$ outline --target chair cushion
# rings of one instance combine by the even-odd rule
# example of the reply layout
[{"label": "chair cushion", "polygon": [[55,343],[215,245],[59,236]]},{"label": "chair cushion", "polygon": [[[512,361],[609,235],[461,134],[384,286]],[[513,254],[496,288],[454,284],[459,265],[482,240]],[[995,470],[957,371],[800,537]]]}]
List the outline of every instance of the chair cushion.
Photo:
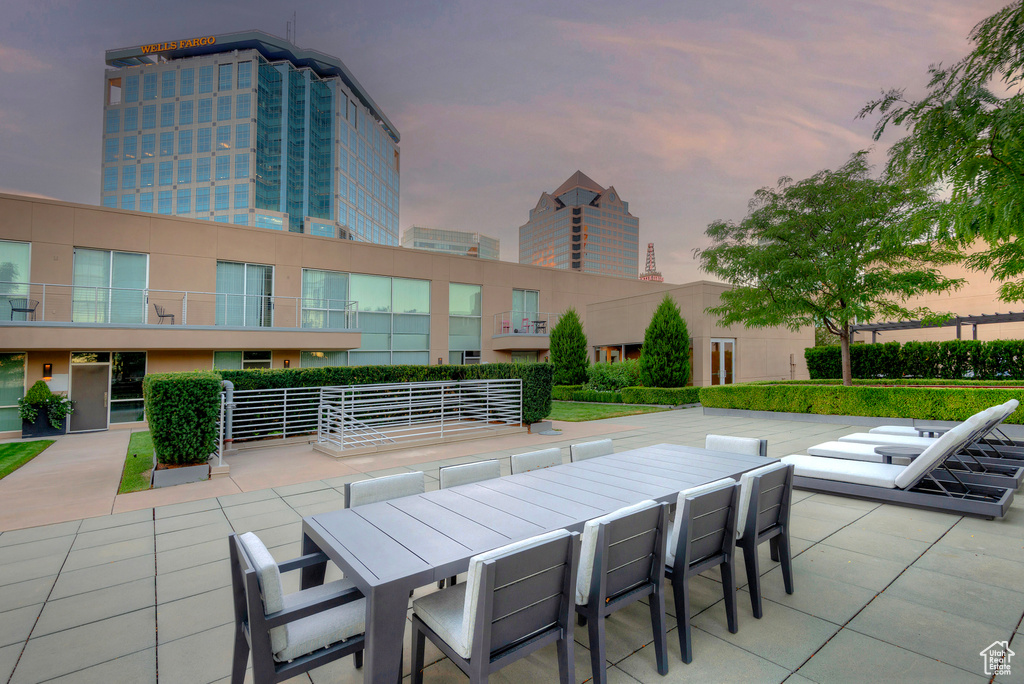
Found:
[{"label": "chair cushion", "polygon": [[[262,593],[264,609],[267,614],[279,612],[285,608],[284,595],[279,568],[273,557],[257,535],[251,532],[238,536],[257,575],[259,585]],[[287,648],[288,644],[286,631],[283,626],[270,629],[272,651],[276,653]]]},{"label": "chair cushion", "polygon": [[681,520],[685,499],[693,498],[706,493],[735,485],[736,481],[730,478],[724,478],[719,480],[689,488],[680,492],[677,496],[676,510],[667,544],[666,557],[666,565],[673,566],[679,540]]},{"label": "chair cushion", "polygon": [[421,494],[425,492],[424,473],[417,471],[353,482],[348,485],[349,499],[347,503],[348,507],[363,505],[417,494]]},{"label": "chair cushion", "polygon": [[705,442],[705,448],[710,450],[743,454],[754,456],[761,456],[760,448],[761,440],[757,438],[737,437],[711,434],[707,434]]},{"label": "chair cushion", "polygon": [[911,486],[925,474],[929,472],[949,457],[959,452],[977,428],[986,421],[980,414],[976,414],[961,424],[956,426],[939,437],[905,468],[896,478],[895,485],[901,489],[905,489]]},{"label": "chair cushion", "polygon": [[872,463],[806,455],[790,455],[781,459],[783,463],[794,465],[794,475],[798,476],[888,488],[896,488],[895,479],[907,468],[904,466],[880,463]]},{"label": "chair cushion", "polygon": [[611,438],[577,444],[570,445],[571,461],[577,461],[584,460],[614,453],[613,444]]},{"label": "chair cushion", "polygon": [[577,574],[576,593],[575,601],[579,605],[587,605],[589,597],[594,566],[596,558],[596,551],[598,528],[601,524],[622,518],[639,511],[659,505],[654,500],[646,500],[617,510],[586,522],[582,536],[580,561]]},{"label": "chair cushion", "polygon": [[880,433],[855,433],[839,437],[839,442],[854,444],[854,443],[876,445],[907,446],[915,446],[923,448],[929,447],[936,438],[932,437],[922,437],[917,435],[915,430],[915,435],[900,435]]},{"label": "chair cushion", "polygon": [[884,463],[884,457],[875,452],[875,447],[882,444],[871,444],[848,442],[831,441],[809,447],[807,451],[810,456],[879,463]]},{"label": "chair cushion", "polygon": [[878,435],[908,436],[916,437],[920,435],[918,428],[911,426],[884,425],[869,429],[869,434]]},{"label": "chair cushion", "polygon": [[497,459],[443,467],[439,469],[440,488],[446,488],[500,477],[500,465]]},{"label": "chair cushion", "polygon": [[788,467],[785,463],[777,461],[770,464],[742,474],[740,480],[740,484],[741,490],[737,513],[737,539],[741,539],[744,532],[745,523],[752,493],[753,478],[761,476]]},{"label": "chair cushion", "polygon": [[511,465],[513,474],[517,474],[533,470],[562,465],[561,448],[551,448],[511,456]]},{"label": "chair cushion", "polygon": [[[285,630],[287,637],[287,646],[280,650],[275,650],[275,660],[285,662],[363,633],[364,630],[366,603],[364,598],[343,605],[287,624],[277,629]],[[354,587],[353,582],[343,579],[284,596],[286,608],[294,607],[298,602],[312,598],[325,598]]]}]

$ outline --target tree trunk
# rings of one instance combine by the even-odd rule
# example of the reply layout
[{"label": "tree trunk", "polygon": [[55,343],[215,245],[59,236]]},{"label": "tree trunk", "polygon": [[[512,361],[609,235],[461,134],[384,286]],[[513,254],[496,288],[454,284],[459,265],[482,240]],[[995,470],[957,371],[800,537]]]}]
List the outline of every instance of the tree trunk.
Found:
[{"label": "tree trunk", "polygon": [[850,336],[851,336],[849,323],[844,323],[840,333],[842,376],[844,386],[852,386],[852,366],[850,350]]}]

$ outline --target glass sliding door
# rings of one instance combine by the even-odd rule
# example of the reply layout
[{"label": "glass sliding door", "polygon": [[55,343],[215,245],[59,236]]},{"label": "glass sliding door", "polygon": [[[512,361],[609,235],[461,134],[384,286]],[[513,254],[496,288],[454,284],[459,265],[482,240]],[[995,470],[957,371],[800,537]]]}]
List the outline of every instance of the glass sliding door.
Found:
[{"label": "glass sliding door", "polygon": [[539,291],[513,289],[513,309],[511,317],[511,326],[519,332],[531,332],[538,317],[539,301]]},{"label": "glass sliding door", "polygon": [[76,248],[74,254],[72,300],[72,321],[89,323],[145,324],[147,316],[148,258],[147,254]]},{"label": "glass sliding door", "polygon": [[25,394],[25,377],[26,353],[0,353],[0,432],[20,430],[22,426],[17,403]]},{"label": "glass sliding door", "polygon": [[309,269],[304,269],[302,273],[302,328],[345,329],[350,327],[345,307],[348,299],[348,273]]},{"label": "glass sliding door", "polygon": [[110,252],[104,250],[74,249],[73,275],[72,322],[97,323],[106,323],[109,303],[110,263]]},{"label": "glass sliding door", "polygon": [[216,325],[240,327],[272,327],[272,305],[273,267],[268,265],[228,262],[217,262]]},{"label": "glass sliding door", "polygon": [[735,339],[711,339],[711,385],[734,384],[734,361]]},{"label": "glass sliding door", "polygon": [[148,286],[148,255],[136,253],[111,252],[111,290],[110,299],[109,322],[124,324],[140,324],[146,322],[146,290]]},{"label": "glass sliding door", "polygon": [[29,288],[30,276],[30,257],[31,245],[28,243],[0,240],[0,320],[25,320],[28,315],[24,312],[13,312],[10,299],[26,298],[30,296]]}]

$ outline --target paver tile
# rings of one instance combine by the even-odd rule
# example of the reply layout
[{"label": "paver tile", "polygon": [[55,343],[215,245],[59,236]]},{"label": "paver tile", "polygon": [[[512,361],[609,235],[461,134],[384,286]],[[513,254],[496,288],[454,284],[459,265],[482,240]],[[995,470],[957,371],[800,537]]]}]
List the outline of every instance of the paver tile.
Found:
[{"label": "paver tile", "polygon": [[[653,635],[649,608],[647,603],[638,601],[608,616],[605,621],[606,635],[606,659],[612,663],[619,662],[641,648],[653,644]],[[574,635],[578,645],[590,648],[588,627],[576,625]],[[676,617],[666,614],[666,629],[672,629],[676,624]]]},{"label": "paver tile", "polygon": [[318,479],[313,481],[282,486],[273,488],[280,497],[285,497],[330,489],[332,486]]},{"label": "paver tile", "polygon": [[157,521],[167,518],[210,510],[220,509],[220,502],[215,498],[210,498],[160,506],[153,509],[155,518]]},{"label": "paver tile", "polygon": [[160,629],[160,641],[164,643],[230,623],[234,624],[234,611],[232,599],[232,591],[229,586],[175,601],[161,603],[157,610],[157,618]]},{"label": "paver tile", "polygon": [[906,564],[912,563],[929,548],[929,543],[882,533],[860,528],[846,527],[823,539],[821,543],[826,546],[842,548],[852,551]]},{"label": "paver tile", "polygon": [[176,531],[158,535],[156,539],[156,551],[161,552],[186,547],[217,539],[225,539],[232,531],[231,526],[224,522],[220,522]]},{"label": "paver tile", "polygon": [[851,523],[840,520],[812,517],[800,515],[794,510],[791,516],[791,536],[796,537],[810,541],[817,542],[833,534]]},{"label": "paver tile", "polygon": [[1024,593],[1024,564],[992,556],[966,551],[948,546],[934,546],[915,563],[915,567],[969,579]]},{"label": "paver tile", "polygon": [[63,567],[64,572],[77,570],[98,565],[102,565],[117,561],[140,556],[152,556],[155,552],[155,543],[153,535],[124,541],[89,547],[78,550],[72,550],[68,555]]},{"label": "paver tile", "polygon": [[245,492],[223,496],[218,498],[221,506],[226,508],[271,499],[278,498],[278,495],[271,489],[264,489]]},{"label": "paver tile", "polygon": [[63,536],[26,543],[0,547],[0,574],[4,571],[3,566],[12,563],[50,556],[66,556],[74,541],[74,536]]},{"label": "paver tile", "polygon": [[1016,629],[1024,612],[1024,593],[1014,591],[964,578],[923,569],[915,566],[909,568],[885,591],[885,595],[931,607],[966,618],[1011,630]]},{"label": "paver tile", "polygon": [[156,553],[156,559],[157,573],[164,574],[229,558],[227,535],[222,539],[216,539],[191,546],[183,547]]},{"label": "paver tile", "polygon": [[33,638],[153,606],[155,602],[155,592],[153,577],[146,577],[134,581],[47,602],[39,618],[33,633]]},{"label": "paver tile", "polygon": [[22,652],[23,645],[19,643],[0,648],[0,681],[7,682]]},{"label": "paver tile", "polygon": [[158,604],[166,603],[230,585],[231,581],[230,572],[230,565],[228,559],[164,574],[157,575],[156,579]]},{"label": "paver tile", "polygon": [[877,592],[836,579],[807,572],[794,572],[794,595],[786,594],[780,568],[775,568],[763,577],[761,583],[762,597],[840,625],[844,624],[874,597]]},{"label": "paver tile", "polygon": [[109,684],[116,682],[139,684],[156,683],[156,647],[148,649],[124,656],[48,681],[47,684]]},{"label": "paver tile", "polygon": [[81,533],[89,532],[139,523],[153,520],[153,510],[150,508],[143,509],[110,515],[94,517],[83,520],[78,532]]},{"label": "paver tile", "polygon": [[244,517],[238,518],[232,521],[231,526],[233,530],[241,534],[245,532],[284,525],[286,524],[300,521],[302,516],[288,506],[285,510],[276,511]]},{"label": "paver tile", "polygon": [[28,638],[43,606],[42,604],[36,604],[0,613],[0,647],[25,642]]},{"label": "paver tile", "polygon": [[58,599],[77,594],[113,586],[143,578],[152,578],[154,570],[154,561],[152,556],[140,556],[124,560],[74,571],[62,572],[58,578],[51,593],[50,600]]},{"label": "paver tile", "polygon": [[56,575],[61,569],[66,558],[66,554],[51,554],[45,556],[18,561],[6,564],[0,567],[0,586],[19,583],[42,576]]},{"label": "paver tile", "polygon": [[41,604],[46,600],[57,578],[57,575],[51,575],[0,587],[0,613],[37,603]]},{"label": "paver tile", "polygon": [[155,531],[158,535],[220,523],[227,523],[227,519],[222,510],[218,508],[183,514],[167,518],[158,519],[155,523]]},{"label": "paver tile", "polygon": [[158,661],[160,665],[160,684],[195,684],[199,682],[211,682],[230,675],[234,633],[234,624],[228,624],[169,642],[162,641],[158,646]]},{"label": "paver tile", "polygon": [[81,524],[80,520],[3,532],[0,536],[0,547],[56,537],[76,534]]},{"label": "paver tile", "polygon": [[336,504],[337,508],[344,508],[344,496],[336,490],[332,488],[326,488],[309,492],[287,496],[283,499],[288,505],[297,510],[302,507],[327,502],[332,502]]},{"label": "paver tile", "polygon": [[1024,541],[1014,536],[988,532],[962,527],[958,524],[937,542],[935,546],[952,546],[963,550],[1002,558],[1024,564]]},{"label": "paver tile", "polygon": [[884,504],[853,523],[853,527],[931,543],[939,539],[960,519],[956,515],[939,514],[913,509],[902,509]]},{"label": "paver tile", "polygon": [[822,544],[814,546],[797,556],[793,562],[795,574],[805,572],[820,575],[876,591],[880,591],[893,581],[905,568],[905,564]]}]

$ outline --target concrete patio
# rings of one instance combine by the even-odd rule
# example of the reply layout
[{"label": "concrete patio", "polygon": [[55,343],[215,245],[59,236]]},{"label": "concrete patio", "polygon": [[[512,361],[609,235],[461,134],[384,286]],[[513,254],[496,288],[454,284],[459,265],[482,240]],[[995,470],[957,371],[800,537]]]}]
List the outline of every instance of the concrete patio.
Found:
[{"label": "concrete patio", "polygon": [[[422,469],[434,489],[439,465],[496,457],[608,434],[618,451],[663,442],[702,446],[706,432],[768,438],[770,456],[781,456],[858,429],[840,425],[704,416],[699,408],[581,424],[561,424],[567,431],[559,437],[526,436],[471,444],[470,449],[413,455],[394,452],[354,466],[325,457],[263,458],[263,481],[288,482],[255,489],[256,478],[226,494],[194,486],[108,498],[110,509],[123,512],[32,527],[17,524],[16,508],[6,496],[0,536],[0,682],[227,682],[233,629],[226,538],[230,532],[256,531],[280,561],[298,555],[301,517],[341,507],[345,481]],[[1003,681],[1024,681],[1024,637],[1019,633],[1024,607],[1024,501],[1017,502],[1003,521],[984,521],[796,491],[793,513],[796,594],[785,595],[779,568],[762,552],[765,615],[760,621],[752,618],[748,593],[740,591],[740,632],[728,634],[718,577],[714,573],[691,582],[694,619],[694,663],[680,662],[673,604],[668,597],[670,668],[667,678],[657,675],[646,608],[639,605],[616,614],[607,625],[610,682],[742,681],[759,682],[947,682],[988,681],[979,652],[995,641],[1008,641],[1022,660]],[[557,681],[554,646],[502,670],[495,682]],[[293,681],[362,682],[362,675],[348,658]],[[457,669],[428,645],[426,682],[466,681]],[[586,629],[576,628],[576,681],[591,679]],[[40,489],[31,519],[64,505],[52,491]],[[296,589],[297,577],[286,577],[286,592]],[[338,464],[352,472],[331,475]],[[405,673],[409,673],[407,624]]]}]

